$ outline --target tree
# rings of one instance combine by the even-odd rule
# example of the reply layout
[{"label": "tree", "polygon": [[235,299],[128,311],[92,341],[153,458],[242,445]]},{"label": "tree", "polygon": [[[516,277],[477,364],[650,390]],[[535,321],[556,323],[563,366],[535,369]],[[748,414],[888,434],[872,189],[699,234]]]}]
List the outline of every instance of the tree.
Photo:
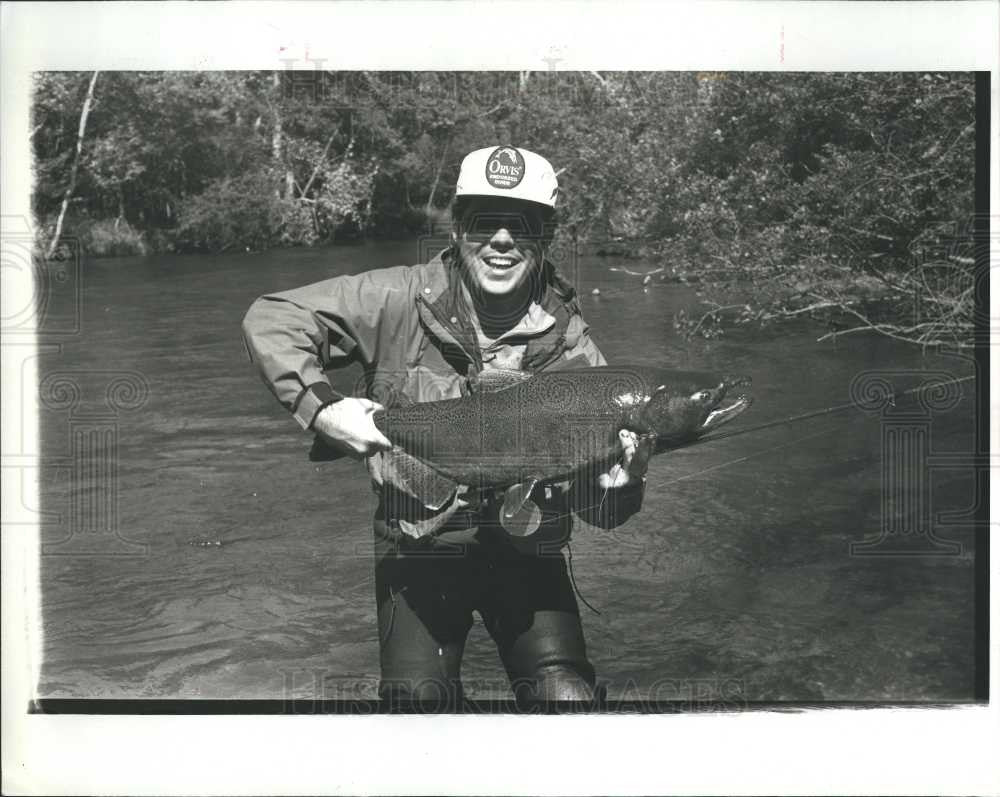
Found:
[{"label": "tree", "polygon": [[971,215],[974,166],[974,87],[970,74],[569,72],[341,72],[321,74],[322,91],[300,91],[290,72],[261,71],[237,73],[105,72],[95,94],[73,72],[37,75],[32,138],[36,162],[34,208],[47,230],[73,228],[92,252],[105,240],[214,252],[237,246],[309,245],[351,234],[408,235],[445,216],[463,155],[472,150],[505,142],[541,152],[560,170],[560,226],[601,247],[610,238],[621,249],[659,259],[672,278],[696,282],[708,308],[696,317],[676,319],[685,332],[715,336],[729,325],[814,317],[835,324],[834,336],[872,329],[916,342],[969,342],[973,296],[968,234],[959,227]]},{"label": "tree", "polygon": [[74,158],[71,173],[64,193],[61,207],[56,225],[55,232],[49,244],[46,254],[46,258],[52,258],[59,242],[66,213],[70,200],[75,188],[89,112],[94,96],[94,88],[99,74],[96,70],[91,77],[81,112]]}]

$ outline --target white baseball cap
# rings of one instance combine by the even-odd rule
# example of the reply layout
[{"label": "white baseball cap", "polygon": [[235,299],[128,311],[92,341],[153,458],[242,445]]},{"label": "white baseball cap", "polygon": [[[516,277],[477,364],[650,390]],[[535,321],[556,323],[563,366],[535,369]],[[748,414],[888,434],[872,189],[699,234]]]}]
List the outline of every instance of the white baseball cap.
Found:
[{"label": "white baseball cap", "polygon": [[456,187],[455,197],[474,196],[503,197],[533,202],[551,208],[555,207],[558,194],[558,184],[554,170],[549,161],[534,152],[510,146],[496,146],[473,151],[463,159]]}]

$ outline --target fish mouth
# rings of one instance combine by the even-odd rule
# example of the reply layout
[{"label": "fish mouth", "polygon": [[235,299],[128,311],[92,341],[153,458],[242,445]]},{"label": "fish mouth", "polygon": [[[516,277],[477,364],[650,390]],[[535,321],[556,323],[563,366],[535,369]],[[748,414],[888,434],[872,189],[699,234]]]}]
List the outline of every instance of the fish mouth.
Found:
[{"label": "fish mouth", "polygon": [[728,395],[730,391],[739,388],[748,388],[752,385],[750,377],[732,377],[724,380],[717,390],[718,391],[713,408],[702,423],[701,431],[706,432],[727,423],[747,410],[753,404],[753,399],[745,393],[740,393],[730,399]]}]

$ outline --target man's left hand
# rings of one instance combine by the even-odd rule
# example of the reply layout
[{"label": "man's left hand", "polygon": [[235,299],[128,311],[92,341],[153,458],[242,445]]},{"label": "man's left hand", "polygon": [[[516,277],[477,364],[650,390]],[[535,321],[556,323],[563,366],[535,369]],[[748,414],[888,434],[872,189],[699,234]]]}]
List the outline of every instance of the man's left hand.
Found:
[{"label": "man's left hand", "polygon": [[602,489],[617,488],[633,485],[641,481],[646,472],[653,445],[653,440],[648,438],[642,440],[633,432],[624,429],[619,431],[619,441],[622,451],[621,462],[614,465],[608,473],[601,474],[599,478],[599,485]]}]

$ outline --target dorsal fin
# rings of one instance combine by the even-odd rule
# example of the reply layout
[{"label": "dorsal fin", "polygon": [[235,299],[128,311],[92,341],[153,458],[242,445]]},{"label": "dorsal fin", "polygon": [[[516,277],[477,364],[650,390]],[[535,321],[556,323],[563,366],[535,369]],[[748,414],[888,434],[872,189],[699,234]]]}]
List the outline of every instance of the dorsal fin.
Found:
[{"label": "dorsal fin", "polygon": [[393,386],[385,386],[371,392],[368,397],[377,402],[387,409],[400,408],[405,408],[411,406],[416,402],[397,387]]},{"label": "dorsal fin", "polygon": [[392,406],[398,408],[403,408],[413,406],[416,402],[408,396],[400,391],[396,390],[393,393],[393,402]]}]

